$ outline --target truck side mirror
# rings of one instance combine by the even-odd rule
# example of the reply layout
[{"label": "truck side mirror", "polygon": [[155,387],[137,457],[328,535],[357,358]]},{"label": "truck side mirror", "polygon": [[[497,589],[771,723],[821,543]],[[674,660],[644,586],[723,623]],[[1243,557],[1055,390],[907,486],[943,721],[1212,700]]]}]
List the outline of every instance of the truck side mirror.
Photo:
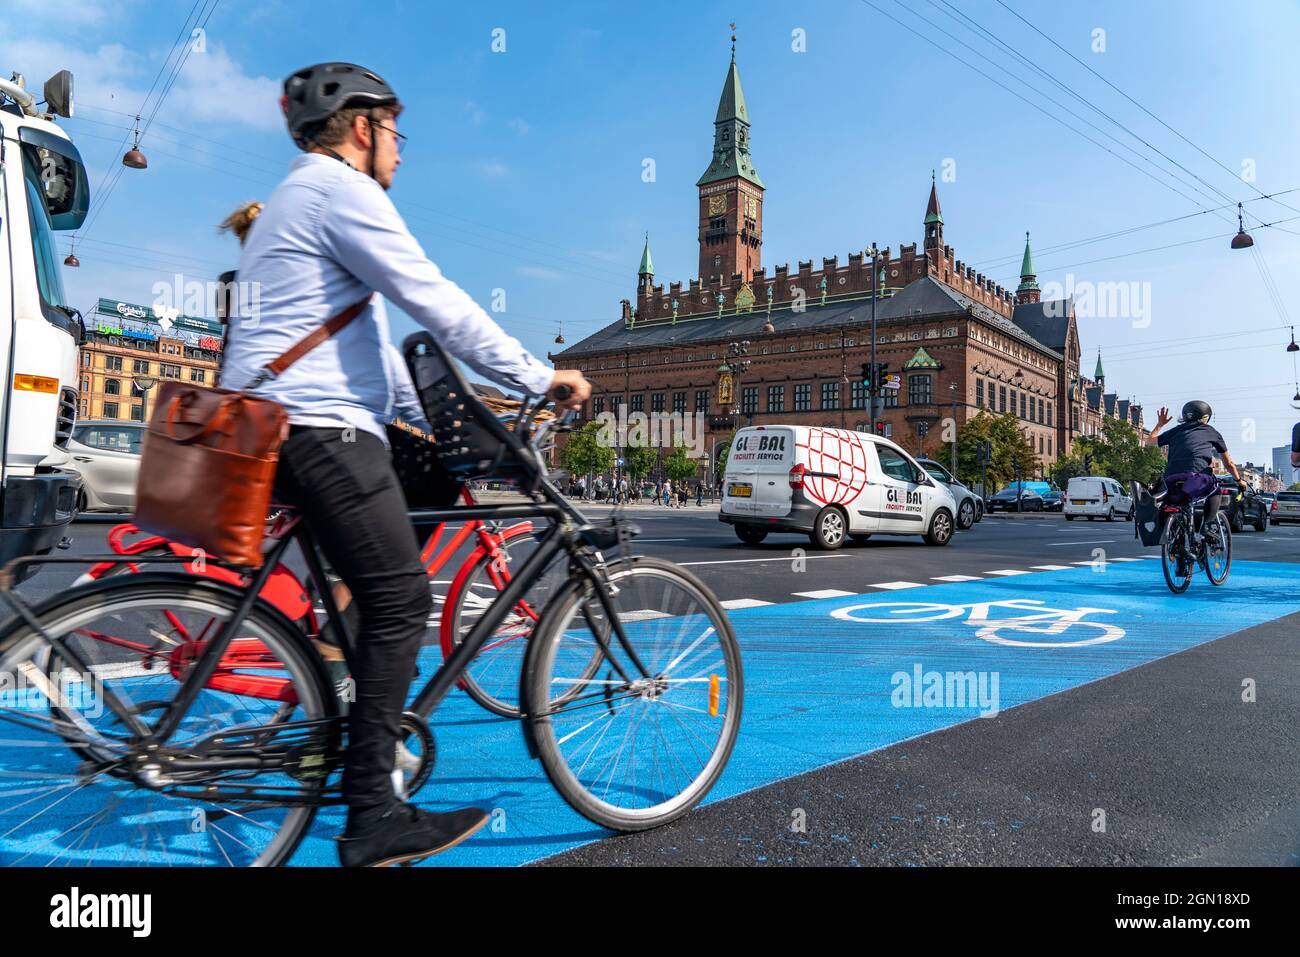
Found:
[{"label": "truck side mirror", "polygon": [[69,118],[73,117],[73,74],[66,69],[60,71],[45,81],[43,89],[43,96],[49,111],[57,115]]}]

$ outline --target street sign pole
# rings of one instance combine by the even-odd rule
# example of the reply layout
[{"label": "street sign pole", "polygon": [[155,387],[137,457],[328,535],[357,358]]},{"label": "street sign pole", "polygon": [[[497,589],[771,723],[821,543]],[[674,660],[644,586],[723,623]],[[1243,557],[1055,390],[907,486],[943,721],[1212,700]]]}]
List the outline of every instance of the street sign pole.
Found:
[{"label": "street sign pole", "polygon": [[879,408],[878,398],[879,392],[879,385],[877,381],[876,360],[877,333],[876,318],[876,301],[878,294],[878,284],[877,261],[878,251],[874,242],[870,251],[871,258],[872,280],[871,318],[871,335],[870,366],[872,375],[868,387],[871,424],[871,434],[877,434],[878,430]]}]

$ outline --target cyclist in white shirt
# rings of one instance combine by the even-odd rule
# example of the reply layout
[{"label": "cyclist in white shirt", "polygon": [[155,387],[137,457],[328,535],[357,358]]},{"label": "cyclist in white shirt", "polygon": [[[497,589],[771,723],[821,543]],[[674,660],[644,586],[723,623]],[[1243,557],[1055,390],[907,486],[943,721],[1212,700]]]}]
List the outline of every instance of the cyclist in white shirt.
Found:
[{"label": "cyclist in white shirt", "polygon": [[456,845],[482,827],[488,815],[478,807],[433,814],[397,800],[391,778],[402,710],[432,603],[401,487],[387,451],[385,427],[400,407],[409,409],[390,340],[385,300],[399,306],[453,355],[494,381],[528,393],[569,396],[559,405],[577,409],[590,394],[590,384],[577,371],[553,370],[531,355],[429,260],[388,197],[404,137],[395,128],[403,105],[380,76],[355,64],[325,63],[302,69],[286,79],[281,103],[290,133],[302,151],[247,233],[238,272],[241,289],[256,283],[256,314],[242,302],[231,316],[223,385],[246,388],[270,360],[355,302],[370,301],[361,316],[281,374],[253,388],[286,407],[291,432],[281,449],[276,490],[300,510],[330,563],[349,588],[360,616],[360,635],[348,662],[355,685],[342,787],[350,811],[338,852],[344,866],[371,866],[413,861]]}]

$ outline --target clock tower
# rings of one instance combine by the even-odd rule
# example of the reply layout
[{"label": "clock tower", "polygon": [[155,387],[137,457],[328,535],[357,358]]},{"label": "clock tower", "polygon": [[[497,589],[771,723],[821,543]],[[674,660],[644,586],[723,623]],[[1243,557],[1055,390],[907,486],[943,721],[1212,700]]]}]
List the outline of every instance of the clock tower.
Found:
[{"label": "clock tower", "polygon": [[699,180],[699,277],[703,284],[727,284],[737,272],[748,282],[760,265],[762,234],[762,205],[765,188],[753,165],[750,153],[750,124],[735,58],[735,37],[733,24],[731,60],[715,119],[715,137],[711,163]]}]

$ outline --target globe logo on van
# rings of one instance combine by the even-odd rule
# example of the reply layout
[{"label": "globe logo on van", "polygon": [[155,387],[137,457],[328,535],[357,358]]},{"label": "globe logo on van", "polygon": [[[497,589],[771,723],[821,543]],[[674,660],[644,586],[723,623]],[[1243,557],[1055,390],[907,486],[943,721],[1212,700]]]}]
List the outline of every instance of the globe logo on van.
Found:
[{"label": "globe logo on van", "polygon": [[808,473],[825,473],[837,476],[832,478],[809,475],[805,480],[805,488],[808,496],[823,504],[846,504],[858,497],[866,483],[866,453],[861,441],[855,434],[838,430],[810,428],[808,438]]}]

